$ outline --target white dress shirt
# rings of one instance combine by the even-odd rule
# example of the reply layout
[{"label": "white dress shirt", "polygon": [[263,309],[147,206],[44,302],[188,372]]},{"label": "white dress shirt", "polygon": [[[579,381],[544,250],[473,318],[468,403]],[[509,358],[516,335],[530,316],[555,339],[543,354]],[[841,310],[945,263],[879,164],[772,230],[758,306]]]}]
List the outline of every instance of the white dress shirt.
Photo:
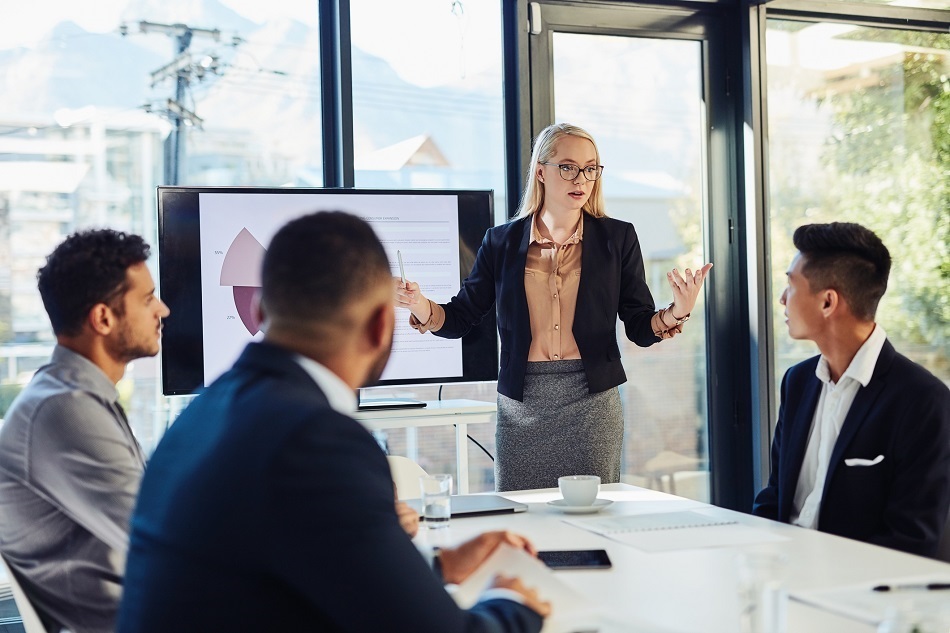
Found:
[{"label": "white dress shirt", "polygon": [[350,417],[356,412],[358,400],[355,391],[348,386],[345,382],[329,369],[316,361],[297,353],[295,360],[311,377],[326,397],[330,406],[337,412]]},{"label": "white dress shirt", "polygon": [[820,357],[815,372],[817,377],[823,384],[813,421],[795,493],[790,523],[812,529],[817,529],[820,507],[831,456],[842,426],[859,389],[869,383],[882,348],[886,339],[886,334],[880,325],[876,325],[871,335],[859,349],[846,370],[837,382],[832,381],[827,360],[824,356]]}]

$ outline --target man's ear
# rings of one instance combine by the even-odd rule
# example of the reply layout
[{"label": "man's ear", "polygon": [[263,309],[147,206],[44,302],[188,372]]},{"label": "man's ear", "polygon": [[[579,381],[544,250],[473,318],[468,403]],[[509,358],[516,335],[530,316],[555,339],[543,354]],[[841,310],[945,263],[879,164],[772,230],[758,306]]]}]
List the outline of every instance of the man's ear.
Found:
[{"label": "man's ear", "polygon": [[841,308],[841,298],[838,292],[833,289],[824,290],[821,297],[822,303],[821,307],[823,315],[827,317],[832,315]]},{"label": "man's ear", "polygon": [[104,336],[110,334],[114,328],[117,320],[114,312],[104,303],[98,303],[91,308],[87,316],[87,322],[90,328],[96,333]]},{"label": "man's ear", "polygon": [[370,317],[367,322],[366,329],[368,341],[372,348],[377,349],[381,349],[387,347],[390,343],[393,333],[395,320],[393,307],[391,303],[385,302],[373,309]]}]

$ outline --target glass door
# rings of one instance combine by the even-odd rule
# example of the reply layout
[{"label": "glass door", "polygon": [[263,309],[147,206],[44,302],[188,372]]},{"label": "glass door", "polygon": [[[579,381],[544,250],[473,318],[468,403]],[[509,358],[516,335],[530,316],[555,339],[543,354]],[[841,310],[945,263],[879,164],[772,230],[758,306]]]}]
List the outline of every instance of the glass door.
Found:
[{"label": "glass door", "polygon": [[[659,308],[673,300],[665,272],[674,267],[695,269],[711,259],[706,249],[706,160],[703,42],[699,39],[646,36],[640,32],[614,28],[607,33],[591,27],[588,13],[577,11],[574,25],[555,26],[537,17],[563,18],[564,7],[541,3],[533,16],[532,83],[544,97],[532,103],[535,133],[551,122],[568,122],[587,129],[597,141],[604,169],[603,186],[608,216],[633,223],[638,234],[645,262],[647,281]],[[706,305],[702,295],[682,335],[643,349],[627,340],[619,319],[617,332],[628,381],[620,387],[625,419],[624,461],[621,481],[710,502]]]}]

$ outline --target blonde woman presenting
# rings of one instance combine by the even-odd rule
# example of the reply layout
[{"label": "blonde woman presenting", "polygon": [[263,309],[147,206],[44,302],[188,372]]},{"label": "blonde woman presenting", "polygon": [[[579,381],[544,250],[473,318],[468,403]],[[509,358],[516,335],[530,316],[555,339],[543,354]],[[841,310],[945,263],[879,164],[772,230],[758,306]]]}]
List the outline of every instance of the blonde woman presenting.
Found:
[{"label": "blonde woman presenting", "polygon": [[446,304],[433,303],[423,295],[417,283],[396,278],[396,306],[410,309],[412,328],[446,338],[459,338],[495,307],[501,343],[498,397],[496,484],[498,491],[556,487],[559,475],[598,474],[604,483],[619,482],[623,434],[623,415],[618,386],[626,381],[616,335],[616,318],[620,316],[627,338],[643,348],[679,334],[693,309],[711,263],[698,270],[669,271],[667,275],[674,299],[668,307],[658,310],[645,280],[643,257],[633,224],[606,217],[600,177],[603,169],[594,139],[585,130],[565,123],[546,127],[536,139],[518,217],[485,233],[472,270],[458,294]]}]

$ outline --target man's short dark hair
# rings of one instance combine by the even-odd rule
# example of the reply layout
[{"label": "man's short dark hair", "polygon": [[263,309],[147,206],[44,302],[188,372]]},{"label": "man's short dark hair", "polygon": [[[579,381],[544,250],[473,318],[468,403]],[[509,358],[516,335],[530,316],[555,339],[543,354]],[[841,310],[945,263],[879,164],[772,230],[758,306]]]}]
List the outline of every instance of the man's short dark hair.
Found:
[{"label": "man's short dark hair", "polygon": [[385,250],[370,225],[353,215],[335,210],[315,213],[293,220],[281,228],[273,237],[264,258],[262,270],[262,302],[267,315],[285,321],[330,322],[355,299],[376,289],[378,285],[391,277],[391,271]]},{"label": "man's short dark hair", "polygon": [[125,307],[121,299],[128,288],[126,272],[129,267],[147,261],[151,248],[140,236],[107,229],[98,229],[78,232],[66,238],[47,258],[47,263],[37,272],[38,288],[55,334],[70,336],[79,334],[83,323],[92,307],[104,302],[121,317]]},{"label": "man's short dark hair", "polygon": [[828,224],[815,224],[798,227],[793,236],[793,244],[802,253],[804,260],[802,271],[813,292],[831,288],[841,294],[856,317],[866,321],[874,320],[879,301],[886,291],[891,262],[891,258],[887,248],[876,234],[859,224],[835,222]]}]

